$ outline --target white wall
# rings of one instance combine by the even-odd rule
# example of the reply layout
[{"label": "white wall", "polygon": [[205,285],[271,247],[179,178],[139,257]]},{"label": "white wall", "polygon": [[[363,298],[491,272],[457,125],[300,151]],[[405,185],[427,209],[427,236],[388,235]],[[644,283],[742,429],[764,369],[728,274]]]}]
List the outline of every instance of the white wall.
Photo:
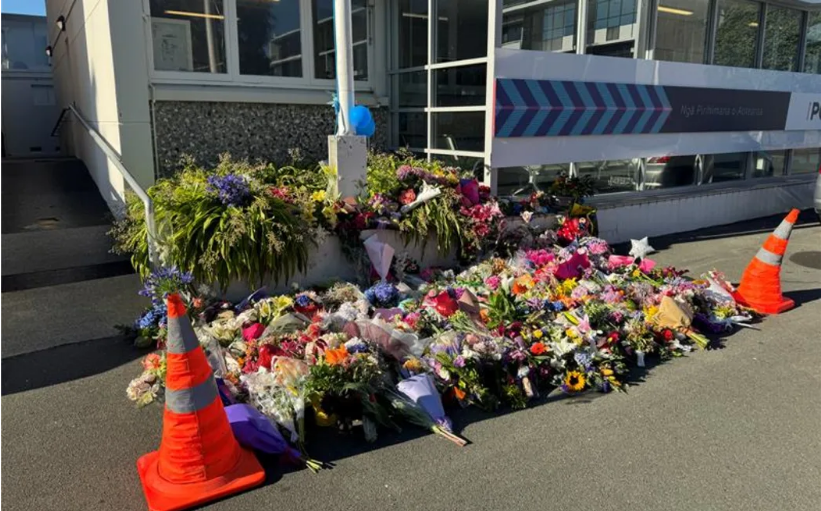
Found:
[{"label": "white wall", "polygon": [[760,185],[752,187],[741,184],[737,186],[698,192],[688,195],[651,196],[622,203],[614,202],[598,204],[599,235],[611,243],[618,243],[647,236],[651,237],[734,223],[750,219],[779,214],[785,214],[793,208],[803,209],[811,206],[815,180],[806,179],[807,176],[795,176],[775,186]]},{"label": "white wall", "polygon": [[[134,1],[110,0],[47,0],[46,4],[50,30],[50,41],[54,49],[52,64],[57,87],[58,105],[63,107],[73,103],[86,119],[101,135],[121,158],[126,167],[144,187],[150,185],[154,178],[147,82],[142,27],[141,3]],[[74,155],[83,160],[102,195],[113,211],[117,212],[123,202],[125,183],[120,173],[81,125],[73,120],[64,131],[64,139],[70,146]],[[60,14],[66,18],[66,29],[62,34],[56,29],[55,21]]]}]

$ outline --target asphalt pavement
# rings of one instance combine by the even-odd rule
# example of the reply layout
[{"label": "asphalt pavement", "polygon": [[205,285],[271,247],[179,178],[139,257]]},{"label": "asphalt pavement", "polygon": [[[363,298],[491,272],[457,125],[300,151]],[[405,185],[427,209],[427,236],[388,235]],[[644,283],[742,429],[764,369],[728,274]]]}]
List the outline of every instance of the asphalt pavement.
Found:
[{"label": "asphalt pavement", "polygon": [[[821,228],[807,214],[794,231],[782,271],[784,292],[798,302],[796,308],[782,315],[765,318],[758,331],[744,329],[726,337],[721,349],[698,352],[651,369],[625,394],[594,395],[547,401],[522,411],[488,415],[468,408],[452,414],[457,430],[472,443],[463,449],[408,426],[401,434],[384,433],[376,444],[367,444],[358,436],[342,439],[334,435],[311,446],[313,456],[334,463],[334,468],[317,473],[280,467],[271,459],[264,459],[268,477],[265,486],[210,505],[204,509],[237,511],[269,509],[397,510],[426,509],[460,510],[533,509],[663,510],[821,510]],[[48,348],[2,360],[2,493],[4,510],[140,510],[146,508],[135,466],[137,457],[159,446],[162,408],[135,409],[125,397],[126,384],[139,373],[139,352],[115,337]],[[768,219],[649,241],[661,252],[650,257],[661,263],[689,268],[694,275],[716,267],[735,280],[781,218]]]}]

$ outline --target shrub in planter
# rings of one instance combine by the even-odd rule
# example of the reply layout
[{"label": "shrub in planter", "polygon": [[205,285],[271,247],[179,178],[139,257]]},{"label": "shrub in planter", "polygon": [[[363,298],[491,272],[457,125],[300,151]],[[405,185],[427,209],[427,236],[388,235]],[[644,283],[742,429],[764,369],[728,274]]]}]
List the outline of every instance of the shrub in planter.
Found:
[{"label": "shrub in planter", "polygon": [[[172,178],[160,181],[148,191],[154,203],[162,260],[192,274],[198,282],[207,283],[216,282],[225,288],[232,279],[258,283],[268,278],[284,278],[305,268],[311,242],[316,238],[315,231],[326,226],[331,227],[336,216],[325,196],[327,177],[319,167],[311,169],[282,168],[233,160],[226,154],[214,169],[206,170],[189,160],[181,172]],[[128,202],[126,217],[116,225],[112,233],[115,239],[115,251],[132,254],[132,264],[144,278],[149,272],[146,227],[141,203],[132,197]]]}]

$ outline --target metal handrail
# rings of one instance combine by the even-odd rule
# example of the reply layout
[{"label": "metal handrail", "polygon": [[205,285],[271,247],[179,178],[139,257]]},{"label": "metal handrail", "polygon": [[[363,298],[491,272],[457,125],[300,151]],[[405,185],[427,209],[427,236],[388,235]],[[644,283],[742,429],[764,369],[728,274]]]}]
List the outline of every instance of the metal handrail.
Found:
[{"label": "metal handrail", "polygon": [[66,113],[71,109],[67,108],[63,108],[59,116],[57,121],[54,126],[51,132],[51,137],[55,137],[57,136],[57,132],[61,125],[64,117]]},{"label": "metal handrail", "polygon": [[100,148],[114,165],[134,192],[142,201],[145,207],[145,215],[148,240],[149,261],[152,268],[157,268],[159,265],[159,259],[156,244],[157,237],[153,201],[145,190],[141,187],[133,176],[125,167],[117,153],[99,133],[96,129],[92,127],[78,111],[74,105],[70,105],[66,110],[70,110]]}]

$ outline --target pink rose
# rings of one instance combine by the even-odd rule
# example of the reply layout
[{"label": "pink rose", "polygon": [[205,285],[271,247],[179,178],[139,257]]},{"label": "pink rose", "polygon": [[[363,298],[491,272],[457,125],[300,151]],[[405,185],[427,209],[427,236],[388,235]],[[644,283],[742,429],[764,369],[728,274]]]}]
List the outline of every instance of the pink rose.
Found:
[{"label": "pink rose", "polygon": [[494,275],[487,277],[485,280],[485,284],[492,290],[496,291],[501,283],[501,280],[499,276],[495,275]]},{"label": "pink rose", "polygon": [[255,323],[250,326],[243,328],[242,333],[244,340],[249,341],[257,339],[264,333],[265,327],[260,323]]}]

